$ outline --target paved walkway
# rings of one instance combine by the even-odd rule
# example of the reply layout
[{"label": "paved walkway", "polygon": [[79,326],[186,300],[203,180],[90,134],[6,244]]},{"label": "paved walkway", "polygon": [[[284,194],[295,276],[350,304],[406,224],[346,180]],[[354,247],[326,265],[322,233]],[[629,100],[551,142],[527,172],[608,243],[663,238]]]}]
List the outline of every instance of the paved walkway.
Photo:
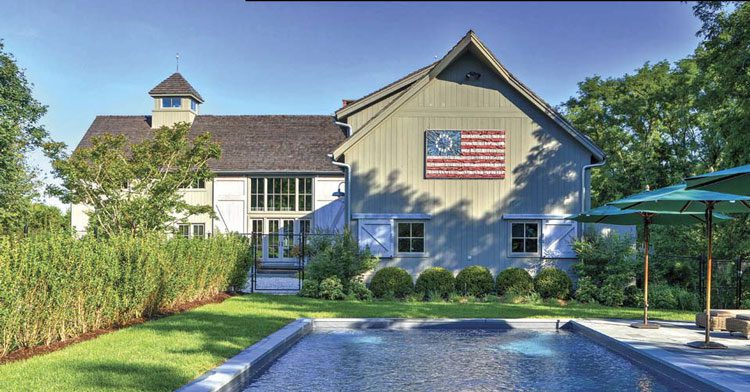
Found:
[{"label": "paved walkway", "polygon": [[693,323],[679,322],[656,322],[663,327],[657,330],[635,329],[628,326],[633,320],[586,320],[580,319],[576,322],[629,345],[634,348],[682,369],[690,372],[730,390],[743,391],[750,391],[750,341],[739,335],[731,336],[728,332],[712,331],[712,340],[730,347],[724,350],[701,350],[688,347],[685,343],[704,339],[704,330],[696,327]]}]

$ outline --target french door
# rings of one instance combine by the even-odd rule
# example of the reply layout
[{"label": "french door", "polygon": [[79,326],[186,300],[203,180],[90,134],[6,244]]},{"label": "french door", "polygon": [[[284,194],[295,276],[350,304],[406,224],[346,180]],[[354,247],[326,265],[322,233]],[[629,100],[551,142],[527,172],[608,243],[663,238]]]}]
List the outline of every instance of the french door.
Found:
[{"label": "french door", "polygon": [[252,232],[256,234],[262,233],[262,251],[263,259],[281,259],[292,260],[296,258],[295,247],[299,241],[299,234],[302,232],[309,233],[310,229],[310,219],[271,218],[259,219],[251,219],[251,224]]}]

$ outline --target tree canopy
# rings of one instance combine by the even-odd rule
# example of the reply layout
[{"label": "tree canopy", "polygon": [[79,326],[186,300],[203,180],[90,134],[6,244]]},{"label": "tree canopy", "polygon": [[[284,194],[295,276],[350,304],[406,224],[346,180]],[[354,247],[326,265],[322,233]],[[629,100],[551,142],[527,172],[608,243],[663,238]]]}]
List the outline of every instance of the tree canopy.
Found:
[{"label": "tree canopy", "polygon": [[32,200],[39,195],[36,171],[27,161],[28,154],[35,149],[41,149],[53,156],[63,146],[50,140],[48,131],[38,123],[48,109],[32,96],[32,86],[27,80],[23,70],[19,68],[14,57],[9,53],[4,51],[4,44],[0,39],[0,233],[6,233],[20,230],[27,222],[31,214]]},{"label": "tree canopy", "polygon": [[62,186],[53,187],[53,192],[65,202],[89,206],[89,230],[97,229],[101,234],[112,235],[123,232],[138,235],[151,231],[171,231],[176,223],[192,215],[214,213],[210,205],[192,205],[185,201],[179,190],[213,178],[213,174],[208,165],[208,160],[220,158],[220,146],[213,142],[208,132],[191,139],[187,137],[191,126],[187,123],[178,123],[171,127],[162,127],[153,131],[153,135],[138,143],[129,144],[125,136],[107,134],[93,138],[91,146],[78,148],[69,156],[63,156],[53,161],[53,167],[57,176],[62,180]]}]

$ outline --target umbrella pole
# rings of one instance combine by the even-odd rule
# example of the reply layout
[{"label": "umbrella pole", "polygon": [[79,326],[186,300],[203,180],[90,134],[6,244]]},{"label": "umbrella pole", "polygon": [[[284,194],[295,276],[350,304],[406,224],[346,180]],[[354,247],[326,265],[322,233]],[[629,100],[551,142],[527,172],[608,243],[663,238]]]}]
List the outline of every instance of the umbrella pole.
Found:
[{"label": "umbrella pole", "polygon": [[644,229],[644,244],[645,248],[644,263],[644,325],[648,325],[648,308],[649,304],[648,299],[649,269],[649,246],[650,230],[649,225],[648,218],[645,218]]},{"label": "umbrella pole", "polygon": [[694,342],[688,343],[688,345],[695,348],[708,349],[725,349],[728,347],[719,343],[710,341],[711,317],[711,292],[712,270],[712,244],[713,230],[712,223],[714,204],[714,202],[706,202],[706,215],[707,253],[706,286],[706,302],[705,309],[706,321],[704,341]]},{"label": "umbrella pole", "polygon": [[650,216],[644,215],[644,245],[645,249],[644,258],[644,305],[643,322],[638,324],[638,322],[631,324],[631,327],[643,329],[657,329],[661,326],[657,324],[649,324],[648,319],[648,293],[649,271],[649,251],[650,229]]}]

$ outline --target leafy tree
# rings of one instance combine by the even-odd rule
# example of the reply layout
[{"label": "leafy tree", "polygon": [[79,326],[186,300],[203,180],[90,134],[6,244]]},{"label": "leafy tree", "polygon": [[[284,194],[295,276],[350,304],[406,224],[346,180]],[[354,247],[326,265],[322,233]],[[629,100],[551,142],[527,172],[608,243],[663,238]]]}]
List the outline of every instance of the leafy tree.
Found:
[{"label": "leafy tree", "polygon": [[593,205],[599,205],[644,189],[648,186],[654,188],[673,184],[692,172],[695,162],[702,160],[701,135],[702,115],[695,110],[697,96],[700,89],[699,69],[693,59],[684,59],[672,65],[664,61],[652,65],[647,63],[633,74],[615,78],[604,79],[596,75],[580,83],[577,95],[563,104],[563,108],[573,125],[588,135],[607,154],[607,165],[592,172],[592,189]]},{"label": "leafy tree", "polygon": [[58,207],[47,205],[40,203],[32,203],[30,210],[30,217],[28,220],[28,232],[39,232],[68,231],[70,228],[70,211],[63,213]]},{"label": "leafy tree", "polygon": [[62,180],[62,187],[52,187],[53,192],[66,202],[83,204],[91,207],[89,229],[98,228],[102,234],[109,235],[123,232],[138,235],[151,231],[170,231],[177,222],[195,214],[213,214],[211,205],[189,205],[177,190],[212,178],[213,174],[206,162],[220,157],[220,146],[212,141],[209,132],[189,140],[190,124],[179,123],[171,127],[162,127],[153,131],[153,136],[139,143],[129,145],[124,135],[105,135],[93,138],[91,146],[77,149],[69,156],[63,156],[53,161],[53,167],[57,176]]},{"label": "leafy tree", "polygon": [[708,162],[711,169],[720,169],[750,163],[750,73],[750,8],[750,4],[743,2],[727,2],[709,1],[697,3],[694,7],[694,13],[704,23],[698,35],[704,38],[697,50],[695,56],[705,79],[703,89],[699,99],[700,109],[710,117],[705,130],[706,135],[712,137],[712,153]]},{"label": "leafy tree", "polygon": [[26,156],[30,151],[41,148],[50,155],[56,153],[62,145],[51,141],[48,132],[38,122],[46,112],[46,107],[32,97],[31,85],[27,80],[23,70],[19,68],[14,57],[4,50],[4,44],[0,39],[0,232],[10,232],[20,230],[28,219],[33,199],[38,194],[35,190],[37,185],[35,170],[27,163]]}]

